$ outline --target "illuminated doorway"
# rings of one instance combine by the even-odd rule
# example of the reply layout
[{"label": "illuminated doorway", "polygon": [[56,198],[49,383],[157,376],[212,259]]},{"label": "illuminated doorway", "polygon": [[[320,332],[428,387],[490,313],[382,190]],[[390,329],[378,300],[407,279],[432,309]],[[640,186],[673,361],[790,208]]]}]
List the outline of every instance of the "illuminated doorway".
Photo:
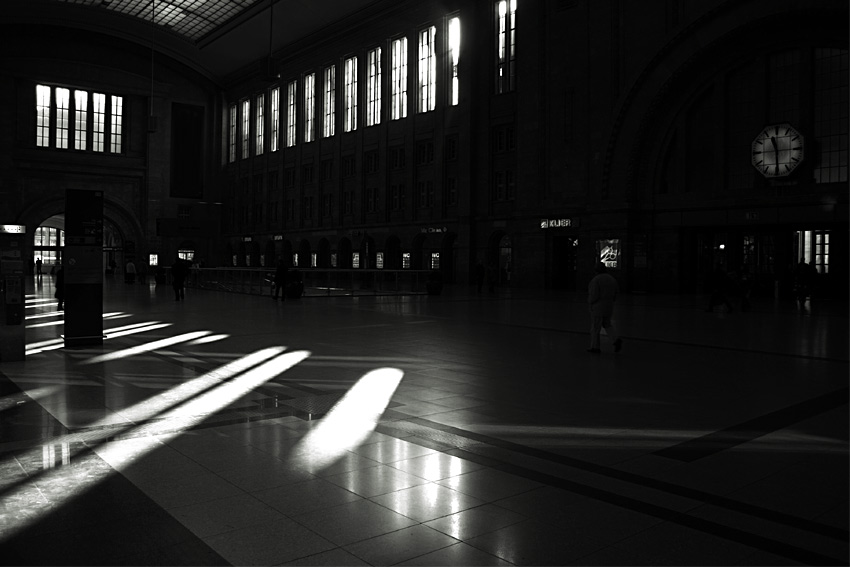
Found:
[{"label": "illuminated doorway", "polygon": [[65,244],[64,239],[65,233],[63,229],[52,226],[43,226],[37,228],[34,235],[33,246],[33,259],[42,259],[42,271],[49,274],[51,267],[58,266],[61,262],[63,249]]}]

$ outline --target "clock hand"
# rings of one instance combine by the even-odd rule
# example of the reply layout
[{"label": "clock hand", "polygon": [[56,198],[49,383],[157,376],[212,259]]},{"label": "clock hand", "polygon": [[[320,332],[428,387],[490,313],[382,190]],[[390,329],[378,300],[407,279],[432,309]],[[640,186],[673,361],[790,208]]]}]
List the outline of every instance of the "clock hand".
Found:
[{"label": "clock hand", "polygon": [[770,140],[774,150],[775,154],[775,162],[778,166],[779,160],[779,150],[777,145],[776,138],[775,136],[771,136]]}]

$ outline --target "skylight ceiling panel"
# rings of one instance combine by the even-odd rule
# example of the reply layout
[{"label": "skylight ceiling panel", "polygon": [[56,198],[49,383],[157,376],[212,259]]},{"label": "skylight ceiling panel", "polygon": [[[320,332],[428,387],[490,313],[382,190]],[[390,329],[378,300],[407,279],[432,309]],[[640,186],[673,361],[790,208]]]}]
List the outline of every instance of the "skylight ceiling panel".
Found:
[{"label": "skylight ceiling panel", "polygon": [[259,0],[109,0],[108,4],[100,0],[57,0],[63,2],[100,8],[135,17],[149,22],[153,20],[156,24],[165,26],[191,40],[196,41],[226,23],[257,2]]}]

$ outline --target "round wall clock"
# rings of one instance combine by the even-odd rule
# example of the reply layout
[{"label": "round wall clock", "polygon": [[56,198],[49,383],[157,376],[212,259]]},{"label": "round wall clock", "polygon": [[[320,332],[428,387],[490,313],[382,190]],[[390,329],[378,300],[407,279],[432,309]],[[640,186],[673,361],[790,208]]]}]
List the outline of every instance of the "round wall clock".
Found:
[{"label": "round wall clock", "polygon": [[788,176],[802,162],[804,155],[804,137],[788,123],[767,126],[760,132],[752,142],[752,165],[763,175],[770,178]]}]

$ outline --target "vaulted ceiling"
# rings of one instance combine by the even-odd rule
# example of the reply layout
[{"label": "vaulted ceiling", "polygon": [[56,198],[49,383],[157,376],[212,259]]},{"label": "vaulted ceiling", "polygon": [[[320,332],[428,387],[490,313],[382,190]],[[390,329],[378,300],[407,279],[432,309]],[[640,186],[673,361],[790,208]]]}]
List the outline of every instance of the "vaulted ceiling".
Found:
[{"label": "vaulted ceiling", "polygon": [[155,44],[156,48],[190,65],[209,77],[217,81],[297,41],[316,33],[341,20],[356,18],[359,12],[375,4],[380,0],[3,0],[4,17],[9,23],[44,24],[100,32],[147,45]]}]

